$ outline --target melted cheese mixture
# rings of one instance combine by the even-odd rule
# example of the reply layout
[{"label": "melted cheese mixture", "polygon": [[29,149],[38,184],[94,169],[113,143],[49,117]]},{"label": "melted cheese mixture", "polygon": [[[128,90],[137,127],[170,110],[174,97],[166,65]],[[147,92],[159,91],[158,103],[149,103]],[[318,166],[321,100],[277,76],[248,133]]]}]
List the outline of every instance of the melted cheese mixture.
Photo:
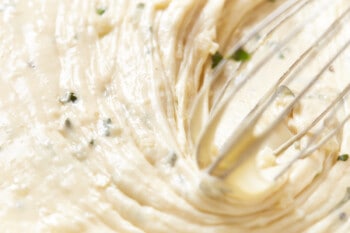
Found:
[{"label": "melted cheese mixture", "polygon": [[[349,82],[350,64],[349,50],[341,54],[311,91],[293,108],[293,112],[256,152],[226,180],[219,180],[209,176],[205,171],[206,165],[197,164],[196,156],[199,152],[205,158],[218,154],[228,138],[239,126],[258,101],[295,60],[325,32],[332,22],[350,6],[348,0],[327,0],[311,1],[268,37],[262,39],[258,33],[246,46],[249,51],[258,44],[250,62],[244,63],[228,60],[223,72],[213,81],[212,55],[218,51],[226,57],[234,44],[267,15],[288,1],[244,0],[100,0],[55,0],[50,1],[30,0],[0,0],[0,233],[125,233],[192,232],[241,233],[349,232],[350,198],[350,161],[337,161],[338,155],[350,152],[349,136],[350,130],[348,124],[327,142],[310,155],[300,159],[278,180],[272,179],[273,175],[310,141],[314,132],[324,134],[336,127],[349,112],[349,102],[346,97],[330,121],[324,122],[278,158],[271,153],[275,147],[301,130],[315,118],[317,112],[328,105]],[[288,87],[282,96],[272,104],[254,129],[254,135],[264,130],[322,67],[350,37],[349,25],[344,24],[331,41]],[[304,23],[303,30],[264,65],[234,98],[230,99],[230,93],[272,48],[280,45],[285,35]],[[225,107],[217,120],[211,116],[221,106]],[[212,122],[215,129],[206,131],[208,122]],[[239,68],[240,75],[231,76]]]}]

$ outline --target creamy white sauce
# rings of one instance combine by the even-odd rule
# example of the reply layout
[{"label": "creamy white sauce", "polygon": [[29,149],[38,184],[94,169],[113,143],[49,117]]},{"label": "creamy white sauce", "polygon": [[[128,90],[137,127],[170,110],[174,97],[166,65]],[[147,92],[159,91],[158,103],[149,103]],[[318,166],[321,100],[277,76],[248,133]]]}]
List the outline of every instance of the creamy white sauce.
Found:
[{"label": "creamy white sauce", "polygon": [[[137,232],[221,232],[258,233],[291,232],[349,232],[350,204],[347,200],[347,189],[350,185],[349,162],[336,161],[337,155],[350,152],[348,124],[327,144],[308,157],[300,160],[280,179],[273,181],[274,169],[284,166],[300,148],[292,148],[276,159],[271,153],[282,132],[286,138],[303,129],[321,107],[327,106],[349,81],[350,65],[349,49],[340,56],[314,89],[294,110],[294,116],[285,121],[285,128],[279,128],[250,160],[247,165],[243,165],[227,180],[221,181],[209,176],[198,167],[195,156],[200,135],[214,112],[213,105],[223,93],[223,101],[244,74],[253,68],[261,58],[291,30],[317,11],[321,12],[300,34],[267,64],[228,105],[209,141],[207,153],[217,153],[228,137],[265,92],[285,71],[287,67],[325,31],[328,25],[350,5],[347,0],[327,1],[313,1],[288,21],[261,45],[239,77],[222,93],[222,87],[239,64],[230,60],[223,73],[209,91],[204,91],[212,76],[211,56],[218,50],[225,54],[246,31],[239,27],[242,18],[250,17],[251,21],[247,27],[255,24],[263,6],[271,10],[285,1],[267,1],[181,0],[177,1],[163,0],[144,1],[110,0],[93,1],[75,0],[48,1],[30,0],[0,0],[0,231],[5,233],[32,232],[80,233]],[[350,36],[349,26],[345,24],[332,42],[299,77],[289,88],[296,94],[330,57]],[[287,96],[271,107],[255,130],[257,135],[277,114],[277,110],[290,102]],[[349,102],[346,98],[336,119],[322,133],[338,124],[342,116],[349,114]],[[193,107],[197,102],[205,106],[193,115]]]}]

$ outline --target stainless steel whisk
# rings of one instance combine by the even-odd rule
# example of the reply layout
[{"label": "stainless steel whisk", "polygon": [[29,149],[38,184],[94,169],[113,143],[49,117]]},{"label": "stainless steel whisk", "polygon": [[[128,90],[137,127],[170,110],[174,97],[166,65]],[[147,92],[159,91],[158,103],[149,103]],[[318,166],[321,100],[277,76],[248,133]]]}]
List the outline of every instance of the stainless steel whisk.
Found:
[{"label": "stainless steel whisk", "polygon": [[[218,154],[210,152],[208,143],[212,140],[212,133],[215,129],[219,115],[223,112],[229,103],[254,75],[259,72],[274,54],[290,42],[297,34],[306,29],[308,24],[312,24],[313,20],[318,15],[312,15],[302,24],[294,26],[278,46],[274,48],[245,74],[243,79],[232,88],[232,84],[240,71],[239,67],[223,88],[223,92],[228,90],[230,95],[221,95],[214,102],[208,122],[199,135],[195,135],[197,149],[196,156],[199,168],[204,169],[212,176],[224,179],[237,169],[247,159],[256,154],[269,137],[274,134],[276,129],[291,111],[319,81],[324,74],[329,68],[344,52],[350,45],[350,38],[346,38],[345,43],[340,46],[322,67],[315,76],[311,78],[294,98],[265,129],[259,134],[254,133],[254,129],[267,109],[280,95],[281,91],[288,89],[288,85],[306,68],[308,64],[318,56],[330,43],[335,34],[345,27],[350,28],[345,22],[350,22],[350,5],[340,16],[336,18],[320,37],[290,65],[288,69],[259,101],[244,119],[236,130],[227,139],[222,148],[218,148]],[[228,54],[232,54],[239,49],[243,47],[259,33],[264,31],[264,37],[267,37],[276,30],[287,20],[314,0],[293,1],[286,1],[237,41]],[[343,90],[335,97],[327,107],[323,110],[303,129],[275,148],[272,154],[279,156],[295,143],[300,140],[312,129],[322,122],[326,124],[336,115],[344,99],[350,93],[350,84],[347,84]],[[341,130],[350,118],[348,113],[329,131],[325,132],[324,127],[319,127],[303,149],[288,163],[284,167],[274,178],[275,180],[285,173],[297,160],[312,153],[323,145]],[[224,60],[213,70],[212,80],[204,89],[200,95],[194,109],[194,114],[202,108],[200,101],[212,86],[216,79],[222,72],[226,64],[233,61]]]}]

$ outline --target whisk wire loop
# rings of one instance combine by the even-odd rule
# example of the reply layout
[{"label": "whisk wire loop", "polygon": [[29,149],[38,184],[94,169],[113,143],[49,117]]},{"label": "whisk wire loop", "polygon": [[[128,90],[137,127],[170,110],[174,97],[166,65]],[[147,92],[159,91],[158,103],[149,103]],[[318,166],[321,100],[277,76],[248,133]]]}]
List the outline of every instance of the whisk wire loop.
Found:
[{"label": "whisk wire loop", "polygon": [[[205,137],[216,127],[216,123],[231,101],[235,96],[245,85],[270,59],[274,54],[285,46],[290,42],[311,23],[322,11],[317,11],[306,20],[305,23],[298,25],[283,39],[279,46],[275,47],[246,74],[245,78],[233,87],[229,95],[221,96],[218,98],[226,98],[217,105],[213,106],[214,111],[211,115],[208,126],[203,132],[197,148],[197,161],[200,168],[205,168],[209,174],[220,178],[225,179],[246,160],[257,153],[263,144],[291,111],[310,90],[316,85],[327,70],[341,55],[350,45],[350,38],[345,42],[317,73],[279,114],[276,118],[263,132],[256,134],[254,130],[257,124],[266,110],[277,99],[280,94],[281,88],[285,87],[297,77],[299,73],[303,71],[306,65],[313,61],[316,56],[328,45],[334,36],[342,29],[347,18],[350,14],[350,5],[340,16],[336,18],[321,36],[307,49],[298,57],[288,69],[256,104],[239,126],[228,138],[219,152],[215,157],[208,156],[206,144],[208,140]],[[330,118],[334,117],[336,113],[336,109],[340,108],[340,103],[350,91],[350,84],[348,84],[325,109],[314,118],[307,126],[276,148],[273,152],[275,156],[279,156],[297,141],[304,137],[305,134],[323,120],[327,121],[326,117]],[[306,147],[301,150],[275,177],[276,179],[283,175],[297,160],[312,153],[318,149],[343,128],[345,124],[350,118],[350,113],[333,129],[320,139],[316,134],[310,139]],[[292,4],[292,1],[288,1],[286,5],[278,10],[255,28],[233,47],[233,49],[238,49],[248,42],[251,37],[271,24],[274,19],[292,9],[291,13],[285,16],[280,22],[296,13],[311,1],[298,1],[297,4]],[[226,63],[226,61],[215,69],[214,75],[218,75],[221,71]],[[276,24],[268,33],[277,28],[280,24]],[[322,133],[322,128],[317,131]]]}]

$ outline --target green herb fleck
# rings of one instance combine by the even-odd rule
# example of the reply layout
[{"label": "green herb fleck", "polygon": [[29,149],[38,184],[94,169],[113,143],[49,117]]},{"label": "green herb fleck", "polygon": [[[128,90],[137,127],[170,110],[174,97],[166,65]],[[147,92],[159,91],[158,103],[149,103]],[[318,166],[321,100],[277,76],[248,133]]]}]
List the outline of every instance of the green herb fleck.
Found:
[{"label": "green herb fleck", "polygon": [[76,95],[72,92],[70,92],[68,98],[69,101],[74,103],[78,100],[77,99]]},{"label": "green herb fleck", "polygon": [[238,62],[243,62],[248,61],[251,57],[251,56],[247,51],[242,48],[239,49],[230,56],[230,58]]},{"label": "green herb fleck", "polygon": [[145,4],[141,2],[142,3],[138,3],[137,6],[138,9],[143,9],[145,6]]},{"label": "green herb fleck", "polygon": [[174,167],[177,161],[178,157],[176,153],[172,153],[169,160],[169,163],[171,167]]},{"label": "green herb fleck", "polygon": [[223,56],[217,51],[216,53],[212,55],[212,64],[211,68],[215,68],[221,61],[223,58]]},{"label": "green herb fleck", "polygon": [[285,59],[285,55],[281,52],[279,55],[280,60],[281,59]]},{"label": "green herb fleck", "polygon": [[102,15],[106,12],[106,8],[98,8],[97,7],[96,12],[98,15]]},{"label": "green herb fleck", "polygon": [[59,101],[64,104],[67,103],[71,102],[74,103],[78,100],[78,99],[74,92],[69,92],[67,93],[66,93],[64,97],[60,98],[60,100]]},{"label": "green herb fleck", "polygon": [[91,146],[94,146],[95,142],[94,139],[91,139],[89,142],[90,147]]},{"label": "green herb fleck", "polygon": [[69,129],[72,128],[72,124],[69,118],[67,118],[64,123],[64,126]]},{"label": "green herb fleck", "polygon": [[343,161],[347,161],[349,157],[349,155],[347,154],[341,154],[343,155],[339,155],[337,160],[340,161],[338,160]]}]

